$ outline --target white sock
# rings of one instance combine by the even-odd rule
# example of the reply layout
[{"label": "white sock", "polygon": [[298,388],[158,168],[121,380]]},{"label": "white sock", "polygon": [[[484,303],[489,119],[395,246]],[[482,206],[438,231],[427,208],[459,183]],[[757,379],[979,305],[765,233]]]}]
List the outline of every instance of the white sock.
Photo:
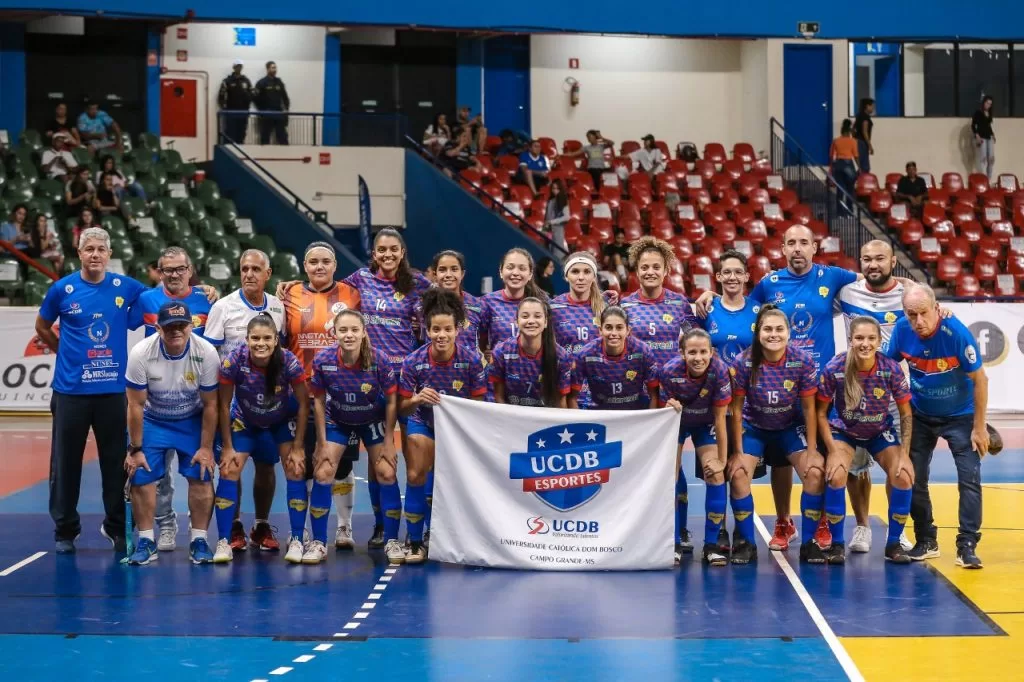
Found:
[{"label": "white sock", "polygon": [[198,538],[207,539],[207,530],[201,530],[193,528],[190,528],[190,543]]},{"label": "white sock", "polygon": [[255,519],[254,522],[254,527],[269,522],[265,519]]},{"label": "white sock", "polygon": [[139,539],[147,539],[151,541],[155,540],[154,529],[144,530],[138,530]]},{"label": "white sock", "polygon": [[315,479],[310,478],[312,479],[307,480],[306,483],[307,495],[311,494],[312,489],[313,485]]},{"label": "white sock", "polygon": [[333,485],[333,500],[337,518],[337,523],[339,527],[344,526],[352,529],[352,519],[355,496],[354,473],[350,472],[344,479],[335,481]]}]

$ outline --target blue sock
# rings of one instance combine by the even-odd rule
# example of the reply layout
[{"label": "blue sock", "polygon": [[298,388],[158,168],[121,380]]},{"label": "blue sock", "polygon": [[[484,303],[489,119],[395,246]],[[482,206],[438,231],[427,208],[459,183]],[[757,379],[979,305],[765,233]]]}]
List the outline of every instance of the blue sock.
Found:
[{"label": "blue sock", "polygon": [[802,541],[806,543],[812,541],[821,517],[824,501],[824,494],[818,494],[816,495],[805,492],[801,493],[801,507],[802,523],[801,527]]},{"label": "blue sock", "polygon": [[845,544],[844,529],[846,514],[846,487],[836,488],[826,486],[824,501],[824,508],[834,544]]},{"label": "blue sock", "polygon": [[380,484],[381,505],[385,540],[396,539],[398,538],[402,512],[402,502],[399,484],[395,482],[390,484]]},{"label": "blue sock", "polygon": [[333,484],[324,484],[314,481],[310,494],[309,503],[310,524],[313,538],[327,544],[327,528],[333,493]]},{"label": "blue sock", "polygon": [[687,527],[688,503],[688,487],[685,475],[680,468],[676,485],[676,542],[679,543],[683,536],[683,532]]},{"label": "blue sock", "polygon": [[754,508],[754,503],[752,495],[748,493],[744,498],[738,499],[733,498],[731,501],[736,527],[739,532],[741,537],[751,543],[756,543],[754,520],[753,516]]},{"label": "blue sock", "polygon": [[407,529],[410,541],[422,542],[426,507],[426,485],[415,486],[407,484],[405,500],[405,512]]},{"label": "blue sock", "polygon": [[230,538],[230,532],[238,500],[239,481],[228,480],[222,477],[219,481],[216,490],[214,503],[219,539],[226,539]]},{"label": "blue sock", "polygon": [[708,545],[717,546],[718,535],[725,517],[727,500],[726,483],[715,485],[707,483],[705,505],[706,517],[704,542]]},{"label": "blue sock", "polygon": [[381,507],[381,486],[376,480],[369,480],[368,483],[369,496],[375,520],[375,526],[381,526],[383,523],[383,513]]},{"label": "blue sock", "polygon": [[307,490],[305,481],[297,481],[287,480],[286,487],[291,537],[302,539],[304,531],[307,506]]},{"label": "blue sock", "polygon": [[903,532],[909,515],[911,503],[912,493],[911,489],[904,490],[893,488],[891,492],[889,510],[887,544],[898,542],[900,537]]},{"label": "blue sock", "polygon": [[425,502],[426,506],[425,519],[425,529],[429,530],[431,521],[434,483],[434,473],[433,469],[430,469],[427,474],[425,486]]}]

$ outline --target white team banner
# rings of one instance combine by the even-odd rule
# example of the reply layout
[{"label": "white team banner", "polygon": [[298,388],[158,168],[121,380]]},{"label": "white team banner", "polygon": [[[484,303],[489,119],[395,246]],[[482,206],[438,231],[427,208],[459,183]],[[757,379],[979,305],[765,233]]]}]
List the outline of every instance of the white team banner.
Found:
[{"label": "white team banner", "polygon": [[491,567],[548,570],[631,570],[672,569],[674,560],[674,473],[679,417],[673,409],[633,411],[575,411],[494,404],[445,396],[435,409],[436,454],[431,533],[430,558],[445,562]]},{"label": "white team banner", "polygon": [[[989,392],[988,413],[1024,413],[1024,400],[1020,395],[1020,380],[1024,375],[1024,304],[996,302],[952,302],[940,301],[940,305],[951,310],[954,315],[969,328],[975,339],[989,379]],[[844,324],[840,316],[835,321],[837,353],[847,348]]]}]

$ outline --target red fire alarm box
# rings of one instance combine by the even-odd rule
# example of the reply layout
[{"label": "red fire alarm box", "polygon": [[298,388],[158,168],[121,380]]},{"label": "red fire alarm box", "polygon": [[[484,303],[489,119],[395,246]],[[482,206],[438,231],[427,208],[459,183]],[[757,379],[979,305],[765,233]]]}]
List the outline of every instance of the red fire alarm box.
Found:
[{"label": "red fire alarm box", "polygon": [[188,39],[188,31],[187,27],[178,27],[177,30],[177,39]]},{"label": "red fire alarm box", "polygon": [[319,165],[330,165],[331,161],[331,153],[319,153]]}]

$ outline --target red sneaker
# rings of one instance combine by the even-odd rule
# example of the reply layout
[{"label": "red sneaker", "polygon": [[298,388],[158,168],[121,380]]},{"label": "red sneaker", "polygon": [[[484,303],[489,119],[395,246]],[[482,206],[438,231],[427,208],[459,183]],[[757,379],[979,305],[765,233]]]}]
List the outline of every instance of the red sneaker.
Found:
[{"label": "red sneaker", "polygon": [[813,539],[820,549],[825,550],[829,549],[832,544],[832,535],[825,515],[823,514],[820,520]]},{"label": "red sneaker", "polygon": [[250,542],[253,547],[262,551],[267,551],[274,552],[279,551],[280,545],[273,532],[273,530],[268,523],[262,522],[253,527],[250,532]]},{"label": "red sneaker", "polygon": [[232,524],[229,543],[232,550],[236,552],[246,551],[247,546],[247,539],[245,534],[244,527],[241,522],[236,520]]},{"label": "red sneaker", "polygon": [[773,551],[786,551],[789,546],[790,540],[794,539],[797,535],[795,526],[792,518],[784,520],[777,518],[772,539],[769,543],[769,549]]}]

